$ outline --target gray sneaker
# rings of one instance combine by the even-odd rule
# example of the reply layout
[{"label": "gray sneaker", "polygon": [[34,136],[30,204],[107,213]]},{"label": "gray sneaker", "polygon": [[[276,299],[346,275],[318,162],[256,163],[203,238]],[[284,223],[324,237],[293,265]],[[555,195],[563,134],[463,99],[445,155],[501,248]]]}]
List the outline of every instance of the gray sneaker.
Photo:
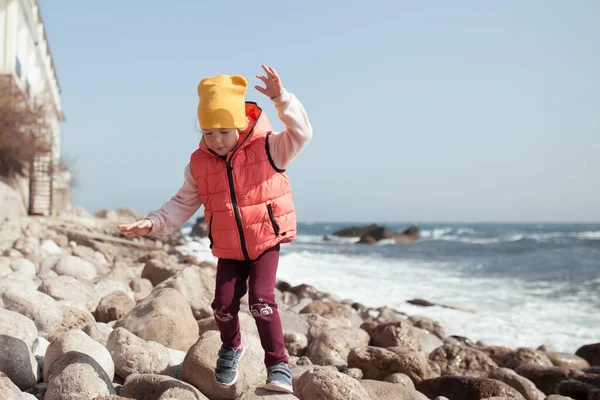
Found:
[{"label": "gray sneaker", "polygon": [[264,386],[264,389],[278,392],[293,393],[292,379],[293,373],[284,362],[279,364],[268,368],[268,375],[266,383]]},{"label": "gray sneaker", "polygon": [[243,346],[236,350],[225,348],[221,348],[218,353],[219,357],[217,361],[217,366],[215,372],[216,381],[226,386],[231,386],[237,381],[238,375],[238,364],[245,352],[245,347]]}]

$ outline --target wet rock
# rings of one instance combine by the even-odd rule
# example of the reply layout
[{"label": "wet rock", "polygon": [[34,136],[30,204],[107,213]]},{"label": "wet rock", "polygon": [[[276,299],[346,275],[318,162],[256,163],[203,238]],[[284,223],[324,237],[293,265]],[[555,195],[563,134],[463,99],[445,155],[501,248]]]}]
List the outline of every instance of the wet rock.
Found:
[{"label": "wet rock", "polygon": [[587,360],[590,366],[600,366],[600,343],[593,343],[595,344],[590,344],[582,346],[576,351],[576,355],[583,358],[583,359]]},{"label": "wet rock", "polygon": [[445,345],[432,352],[429,357],[431,361],[435,361],[440,367],[441,371],[441,375],[447,375],[466,376],[478,378],[487,376],[490,371],[495,370],[498,366],[487,354],[474,348],[452,345]]},{"label": "wet rock", "polygon": [[500,359],[498,364],[500,367],[509,368],[514,370],[523,364],[537,364],[543,366],[554,366],[545,353],[531,348],[520,348],[518,349],[506,354]]},{"label": "wet rock", "polygon": [[497,380],[505,383],[520,392],[526,400],[542,400],[545,398],[545,394],[536,388],[535,384],[525,377],[519,375],[511,369],[503,368],[498,368],[498,369],[491,371],[488,378]]},{"label": "wet rock", "polygon": [[562,367],[567,368],[579,369],[586,368],[590,366],[587,360],[579,356],[566,353],[554,352],[546,352],[546,355],[550,360],[554,366]]},{"label": "wet rock", "polygon": [[523,396],[516,390],[505,384],[499,381],[491,379],[453,376],[441,376],[443,377],[425,380],[416,385],[417,390],[430,398],[434,398],[437,396],[445,396],[452,400],[478,400],[496,396],[501,396],[516,400],[524,400]]},{"label": "wet rock", "polygon": [[533,382],[537,388],[546,394],[556,394],[556,387],[560,381],[568,379],[574,374],[569,369],[560,367],[548,367],[532,363],[528,364],[522,364],[514,371],[517,373]]}]

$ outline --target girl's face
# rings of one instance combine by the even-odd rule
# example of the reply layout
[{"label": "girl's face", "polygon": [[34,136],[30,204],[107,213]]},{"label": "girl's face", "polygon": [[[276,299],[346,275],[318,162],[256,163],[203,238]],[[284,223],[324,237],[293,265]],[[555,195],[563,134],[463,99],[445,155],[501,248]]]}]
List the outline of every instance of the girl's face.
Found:
[{"label": "girl's face", "polygon": [[239,130],[236,128],[212,128],[208,129],[203,129],[203,138],[207,147],[220,156],[225,156],[236,147],[239,136]]}]

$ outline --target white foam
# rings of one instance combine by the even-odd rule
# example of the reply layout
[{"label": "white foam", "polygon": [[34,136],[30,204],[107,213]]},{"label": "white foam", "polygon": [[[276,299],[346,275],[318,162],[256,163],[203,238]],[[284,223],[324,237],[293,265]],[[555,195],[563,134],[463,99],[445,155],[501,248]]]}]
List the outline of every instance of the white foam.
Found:
[{"label": "white foam", "polygon": [[[289,253],[281,257],[278,277],[294,285],[304,283],[312,285],[319,289],[375,307],[386,305],[411,314],[425,315],[443,322],[450,328],[451,333],[468,337],[473,340],[482,340],[489,344],[502,345],[510,347],[536,347],[542,344],[548,344],[560,351],[574,352],[580,345],[598,342],[597,332],[600,325],[600,314],[593,310],[593,305],[576,296],[556,298],[549,296],[558,288],[553,284],[531,284],[518,280],[466,277],[457,274],[457,269],[443,263],[405,260],[391,260],[328,254],[317,254],[307,251]],[[421,298],[440,303],[458,303],[477,310],[474,314],[466,312],[438,307],[417,307],[405,302],[412,298]]]}]

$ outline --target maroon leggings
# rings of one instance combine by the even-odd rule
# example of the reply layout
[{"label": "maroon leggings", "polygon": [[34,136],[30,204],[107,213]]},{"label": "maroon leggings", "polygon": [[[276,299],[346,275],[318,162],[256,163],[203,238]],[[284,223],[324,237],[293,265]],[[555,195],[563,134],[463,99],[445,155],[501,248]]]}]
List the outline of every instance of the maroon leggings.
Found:
[{"label": "maroon leggings", "polygon": [[248,277],[249,279],[249,305],[251,313],[255,319],[263,349],[265,353],[265,365],[269,367],[283,362],[287,364],[288,360],[286,355],[281,321],[279,315],[274,293],[279,256],[279,244],[263,253],[258,259],[249,262],[229,259],[219,259],[217,264],[216,287],[215,296],[212,307],[217,325],[219,329],[223,347],[236,348],[242,344],[238,314],[240,307],[240,299],[246,294]]}]

